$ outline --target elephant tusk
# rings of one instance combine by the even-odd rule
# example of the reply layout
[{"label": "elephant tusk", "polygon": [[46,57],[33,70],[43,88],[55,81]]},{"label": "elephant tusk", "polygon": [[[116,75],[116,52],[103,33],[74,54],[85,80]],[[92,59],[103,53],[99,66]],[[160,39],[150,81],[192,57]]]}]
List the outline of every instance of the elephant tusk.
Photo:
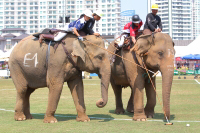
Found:
[{"label": "elephant tusk", "polygon": [[78,57],[72,53],[70,54],[74,57]]},{"label": "elephant tusk", "polygon": [[156,71],[158,72],[154,73],[155,74],[151,77],[155,77],[160,71]]}]

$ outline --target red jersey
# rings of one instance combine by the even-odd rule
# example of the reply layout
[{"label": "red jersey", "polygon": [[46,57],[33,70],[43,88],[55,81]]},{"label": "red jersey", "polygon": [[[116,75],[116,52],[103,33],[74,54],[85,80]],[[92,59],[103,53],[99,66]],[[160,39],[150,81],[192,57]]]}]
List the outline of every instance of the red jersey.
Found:
[{"label": "red jersey", "polygon": [[134,26],[134,28],[132,28],[132,21],[128,23],[124,26],[124,30],[129,29],[130,31],[130,36],[134,36],[134,37],[138,35],[138,31],[143,24],[143,22],[141,21],[138,26]]}]

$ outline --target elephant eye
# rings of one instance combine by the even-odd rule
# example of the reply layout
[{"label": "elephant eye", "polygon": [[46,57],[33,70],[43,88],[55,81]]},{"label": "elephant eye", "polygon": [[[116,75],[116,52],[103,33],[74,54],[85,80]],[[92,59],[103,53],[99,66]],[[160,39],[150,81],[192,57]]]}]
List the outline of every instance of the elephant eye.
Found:
[{"label": "elephant eye", "polygon": [[103,57],[101,55],[98,55],[94,57],[97,58],[100,60],[102,60]]},{"label": "elephant eye", "polygon": [[158,52],[159,56],[163,56],[163,52]]}]

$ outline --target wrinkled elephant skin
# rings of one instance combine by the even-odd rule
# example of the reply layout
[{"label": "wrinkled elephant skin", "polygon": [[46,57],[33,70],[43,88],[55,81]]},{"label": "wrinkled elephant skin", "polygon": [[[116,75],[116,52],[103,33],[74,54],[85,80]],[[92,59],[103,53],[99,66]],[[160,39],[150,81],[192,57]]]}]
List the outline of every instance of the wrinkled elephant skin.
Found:
[{"label": "wrinkled elephant skin", "polygon": [[77,112],[77,121],[90,121],[90,118],[86,114],[86,110],[84,100],[84,90],[82,78],[82,71],[86,71],[92,73],[97,73],[101,79],[101,89],[102,97],[97,104],[98,107],[104,107],[108,100],[108,89],[110,78],[111,71],[110,64],[107,52],[89,43],[94,43],[100,47],[104,47],[104,41],[100,38],[92,35],[86,36],[87,41],[81,41],[77,40],[76,36],[72,34],[68,34],[64,41],[66,42],[64,46],[72,56],[72,58],[75,63],[80,70],[79,70],[69,61],[61,43],[55,51],[53,47],[50,47],[50,53],[49,60],[50,61],[46,62],[46,54],[48,47],[46,43],[39,44],[38,40],[32,40],[32,35],[26,38],[19,42],[12,52],[10,57],[9,64],[11,75],[17,91],[16,105],[15,110],[15,114],[14,119],[20,121],[28,119],[32,119],[32,115],[30,113],[30,107],[29,98],[32,92],[34,92],[38,88],[49,87],[48,104],[44,120],[45,123],[54,123],[58,121],[54,116],[59,101],[63,86],[66,81],[71,92]]},{"label": "wrinkled elephant skin", "polygon": [[[162,33],[157,33],[153,35],[140,36],[137,41],[133,48],[134,52],[127,51],[122,49],[118,54],[130,61],[120,59],[122,58],[117,57],[115,62],[111,65],[111,84],[114,91],[116,103],[116,108],[115,112],[118,114],[121,114],[125,112],[122,101],[122,87],[126,87],[130,86],[132,91],[131,92],[131,96],[128,103],[127,110],[129,112],[134,112],[133,119],[139,121],[144,121],[148,118],[152,118],[154,115],[154,108],[156,104],[156,94],[154,89],[149,81],[148,76],[145,69],[138,66],[139,65],[144,67],[144,64],[150,70],[155,72],[160,70],[162,74],[162,90],[163,104],[166,115],[169,120],[170,116],[170,96],[171,88],[173,77],[174,53],[174,49],[173,42],[170,36],[166,34]],[[146,91],[147,103],[144,109],[144,87]],[[114,52],[114,42],[113,41],[107,49]],[[154,86],[156,78],[152,78],[151,78]],[[143,65],[141,55],[143,58],[144,63]],[[149,74],[152,77],[152,73]]]}]

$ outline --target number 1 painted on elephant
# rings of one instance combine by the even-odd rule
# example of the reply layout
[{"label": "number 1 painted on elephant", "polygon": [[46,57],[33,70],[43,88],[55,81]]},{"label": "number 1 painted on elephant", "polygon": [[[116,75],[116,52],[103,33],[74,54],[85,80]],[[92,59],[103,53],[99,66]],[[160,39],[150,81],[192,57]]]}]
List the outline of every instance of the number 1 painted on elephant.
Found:
[{"label": "number 1 painted on elephant", "polygon": [[174,51],[170,49],[168,49],[168,57],[170,57],[172,55],[174,58]]},{"label": "number 1 painted on elephant", "polygon": [[31,67],[28,65],[29,64],[25,62],[28,60],[34,60],[35,58],[35,67],[36,67],[38,63],[37,58],[37,53],[32,57],[34,58],[27,58],[28,55],[31,55],[31,53],[27,53],[24,57],[24,66],[27,67]]}]

